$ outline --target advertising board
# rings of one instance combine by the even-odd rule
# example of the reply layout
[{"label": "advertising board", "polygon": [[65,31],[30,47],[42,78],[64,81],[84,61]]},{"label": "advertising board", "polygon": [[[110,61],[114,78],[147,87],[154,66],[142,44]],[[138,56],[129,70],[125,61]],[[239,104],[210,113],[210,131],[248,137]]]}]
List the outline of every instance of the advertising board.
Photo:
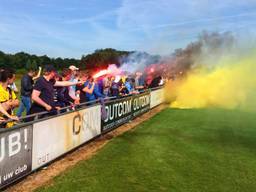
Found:
[{"label": "advertising board", "polygon": [[19,178],[31,172],[32,158],[32,126],[25,126],[27,127],[18,128],[14,130],[6,132],[1,132],[0,135],[0,188],[5,186]]},{"label": "advertising board", "polygon": [[101,133],[101,129],[100,125],[101,119],[101,111],[100,105],[89,107],[89,108],[77,111],[54,118],[39,122],[34,124],[33,129],[33,140],[32,171],[55,159],[65,153],[86,142],[95,137]]}]

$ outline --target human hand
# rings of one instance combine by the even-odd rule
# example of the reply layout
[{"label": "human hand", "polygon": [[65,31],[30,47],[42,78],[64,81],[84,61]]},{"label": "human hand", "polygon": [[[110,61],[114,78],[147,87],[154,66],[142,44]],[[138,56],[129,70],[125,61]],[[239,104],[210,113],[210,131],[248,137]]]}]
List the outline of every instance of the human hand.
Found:
[{"label": "human hand", "polygon": [[8,117],[11,119],[17,121],[19,121],[19,118],[16,116],[11,115],[11,116]]},{"label": "human hand", "polygon": [[76,105],[80,104],[80,99],[76,99],[75,101],[74,99],[74,104]]},{"label": "human hand", "polygon": [[59,111],[59,110],[62,108],[58,106],[56,107],[54,108]]},{"label": "human hand", "polygon": [[50,105],[46,104],[45,108],[47,111],[51,111],[52,109],[52,107]]},{"label": "human hand", "polygon": [[78,83],[77,81],[77,85],[81,85],[80,86],[84,84],[86,82],[82,80],[81,79]]},{"label": "human hand", "polygon": [[3,117],[0,117],[0,123],[6,121]]}]

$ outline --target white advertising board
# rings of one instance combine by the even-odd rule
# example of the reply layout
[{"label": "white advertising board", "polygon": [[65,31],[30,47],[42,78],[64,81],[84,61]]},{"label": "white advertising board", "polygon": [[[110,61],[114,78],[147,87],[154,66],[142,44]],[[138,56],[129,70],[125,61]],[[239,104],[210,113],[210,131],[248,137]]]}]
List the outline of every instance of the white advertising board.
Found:
[{"label": "white advertising board", "polygon": [[32,165],[32,171],[55,159],[65,153],[86,142],[95,137],[101,133],[101,109],[100,105],[99,105],[71,113],[50,119],[33,124],[33,142]]},{"label": "white advertising board", "polygon": [[164,89],[162,88],[157,90],[151,91],[150,95],[151,93],[151,97],[150,108],[153,108],[160,104],[164,102]]}]

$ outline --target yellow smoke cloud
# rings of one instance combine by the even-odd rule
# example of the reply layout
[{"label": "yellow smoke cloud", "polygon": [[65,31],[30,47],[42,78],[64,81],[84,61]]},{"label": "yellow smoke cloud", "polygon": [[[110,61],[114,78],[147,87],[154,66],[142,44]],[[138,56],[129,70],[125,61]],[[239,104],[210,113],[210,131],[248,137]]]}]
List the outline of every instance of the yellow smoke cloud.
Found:
[{"label": "yellow smoke cloud", "polygon": [[232,109],[236,108],[245,109],[256,110],[256,52],[246,56],[242,56],[238,58],[230,57],[221,58],[212,70],[202,67],[190,71],[186,77],[181,80],[173,81],[169,82],[166,88],[166,94],[171,102],[171,107],[178,108],[194,108],[217,107]]}]

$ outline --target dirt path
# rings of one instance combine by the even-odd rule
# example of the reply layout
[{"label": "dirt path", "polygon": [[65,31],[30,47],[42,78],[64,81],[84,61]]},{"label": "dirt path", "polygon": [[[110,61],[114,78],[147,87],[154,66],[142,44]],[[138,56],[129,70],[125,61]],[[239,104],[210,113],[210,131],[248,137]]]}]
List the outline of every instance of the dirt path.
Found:
[{"label": "dirt path", "polygon": [[6,190],[8,192],[22,192],[27,191],[25,192],[33,191],[38,188],[44,185],[50,184],[53,178],[61,173],[66,170],[69,169],[80,161],[85,160],[90,158],[105,145],[113,138],[135,127],[141,123],[147,120],[167,107],[167,105],[160,105],[152,110],[137,118],[131,122],[126,124],[111,132],[110,132],[103,136],[86,145],[79,148],[73,152],[65,156],[61,159],[49,165],[47,169],[42,169],[32,174],[20,182]]}]

